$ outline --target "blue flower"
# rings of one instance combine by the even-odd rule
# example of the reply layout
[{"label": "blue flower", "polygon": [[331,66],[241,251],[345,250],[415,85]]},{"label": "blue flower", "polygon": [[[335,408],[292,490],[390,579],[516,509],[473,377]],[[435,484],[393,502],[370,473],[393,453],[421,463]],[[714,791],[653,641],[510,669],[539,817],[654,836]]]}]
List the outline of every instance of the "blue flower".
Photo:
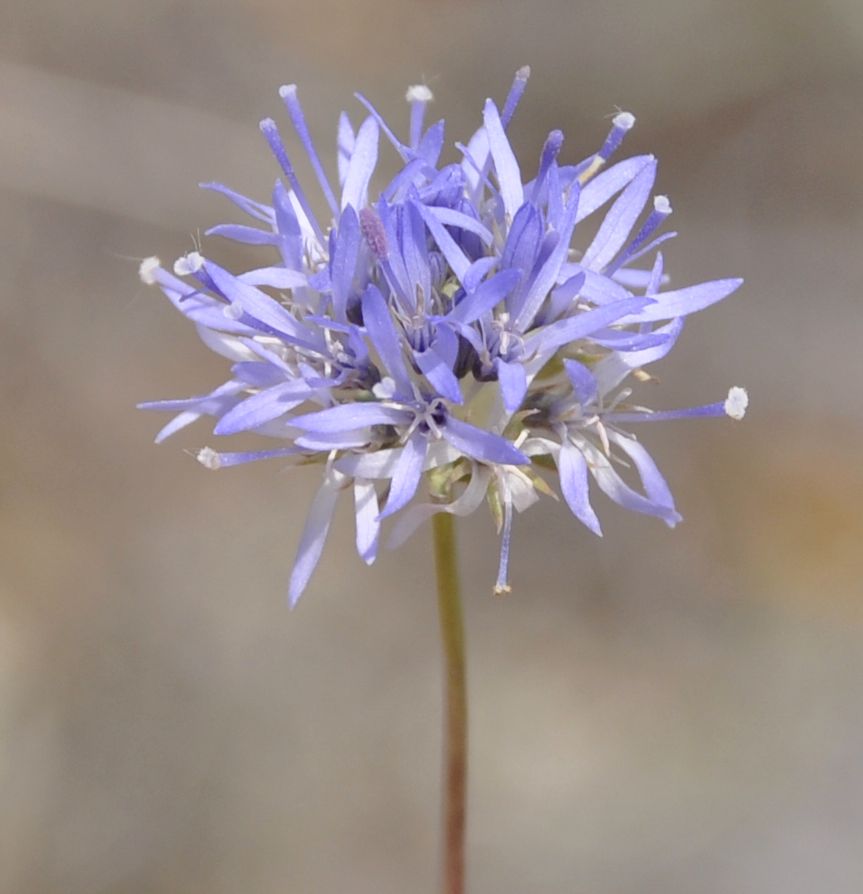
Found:
[{"label": "blue flower", "polygon": [[[323,481],[310,509],[291,578],[290,601],[295,605],[319,561],[337,500],[344,490],[353,492],[358,554],[369,564],[377,557],[382,521],[396,516],[389,544],[398,545],[436,511],[467,515],[487,500],[502,532],[497,592],[505,592],[513,516],[554,491],[545,476],[556,471],[560,490],[573,514],[598,535],[602,532],[589,496],[589,479],[619,505],[675,524],[679,519],[669,488],[629,425],[692,416],[743,416],[747,400],[744,389],[732,388],[726,401],[686,410],[654,412],[631,401],[631,382],[648,377],[643,368],[666,355],[680,334],[685,317],[728,296],[742,281],[730,278],[669,291],[658,246],[676,234],[656,235],[672,210],[666,196],[651,197],[658,165],[651,155],[609,163],[636,119],[628,113],[618,113],[600,150],[575,164],[562,164],[563,133],[549,133],[531,179],[526,179],[506,134],[530,73],[520,70],[501,109],[488,99],[479,128],[466,144],[455,143],[462,160],[443,166],[444,121],[425,126],[431,93],[424,85],[409,88],[409,136],[403,143],[365,97],[357,96],[368,114],[356,130],[345,113],[338,125],[338,189],[334,188],[318,155],[293,84],[280,90],[290,121],[314,172],[323,201],[311,202],[296,174],[276,122],[267,118],[260,127],[283,174],[266,205],[215,183],[201,184],[232,201],[252,223],[216,226],[206,233],[266,249],[264,265],[236,275],[196,250],[177,260],[170,273],[153,257],[140,264],[141,279],[160,288],[179,311],[195,324],[203,343],[232,362],[229,379],[207,395],[140,405],[176,414],[157,436],[157,443],[205,416],[214,417],[217,437],[249,432],[275,439],[280,446],[251,452],[198,451],[198,461],[212,470],[275,457],[323,465]],[[375,200],[368,195],[383,136],[396,152],[400,167]],[[584,246],[575,233],[580,221],[602,213]],[[648,254],[655,259],[649,269],[636,266]]]}]

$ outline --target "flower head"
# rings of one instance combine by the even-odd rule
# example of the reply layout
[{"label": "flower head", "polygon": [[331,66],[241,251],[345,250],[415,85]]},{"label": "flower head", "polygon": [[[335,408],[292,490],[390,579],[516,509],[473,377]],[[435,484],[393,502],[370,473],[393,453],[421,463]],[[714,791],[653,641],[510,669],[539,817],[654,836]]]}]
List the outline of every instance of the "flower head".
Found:
[{"label": "flower head", "polygon": [[[179,311],[195,324],[204,343],[231,362],[229,379],[207,395],[141,405],[177,414],[157,435],[157,443],[204,416],[214,417],[216,437],[250,432],[271,438],[278,446],[253,452],[198,451],[198,459],[209,470],[274,457],[322,465],[324,478],[308,516],[289,586],[292,605],[303,592],[320,557],[337,500],[346,491],[353,494],[358,554],[369,564],[377,555],[382,521],[395,516],[390,542],[397,546],[436,511],[466,515],[488,501],[501,529],[501,556],[496,591],[505,591],[513,513],[523,511],[553,489],[544,477],[556,471],[560,490],[572,513],[597,535],[602,532],[589,495],[589,478],[615,503],[675,525],[680,518],[665,480],[629,426],[691,416],[744,416],[747,392],[733,387],[725,401],[685,410],[652,411],[632,401],[632,383],[648,376],[642,370],[671,351],[687,316],[728,296],[742,281],[730,278],[668,291],[659,245],[676,234],[657,234],[672,210],[666,196],[651,197],[658,164],[649,154],[609,163],[636,119],[626,111],[617,115],[600,150],[575,164],[561,162],[563,133],[550,132],[536,164],[523,171],[506,134],[530,73],[520,70],[502,107],[487,99],[480,127],[466,144],[456,143],[462,160],[443,165],[444,121],[426,126],[425,115],[433,94],[425,85],[408,88],[409,136],[403,143],[364,96],[357,97],[368,113],[357,129],[343,113],[338,126],[338,189],[333,186],[312,141],[294,85],[279,90],[294,130],[311,163],[323,201],[311,201],[299,181],[276,123],[267,118],[260,127],[283,173],[266,205],[216,183],[201,184],[231,200],[252,222],[217,226],[206,233],[263,248],[261,266],[237,275],[196,250],[178,259],[170,272],[152,257],[140,264],[141,280],[158,285]],[[368,194],[383,137],[395,151],[401,166],[376,199]],[[599,217],[591,239],[580,242],[575,227],[589,217]]]}]

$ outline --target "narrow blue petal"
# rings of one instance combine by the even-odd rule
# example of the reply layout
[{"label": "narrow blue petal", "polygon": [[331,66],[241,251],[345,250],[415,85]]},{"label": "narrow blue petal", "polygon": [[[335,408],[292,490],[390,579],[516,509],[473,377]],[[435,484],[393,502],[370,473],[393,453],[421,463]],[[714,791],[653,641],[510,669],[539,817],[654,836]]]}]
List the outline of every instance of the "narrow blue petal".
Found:
[{"label": "narrow blue petal", "polygon": [[498,358],[495,364],[505,409],[509,412],[515,412],[520,407],[527,390],[527,379],[525,370],[521,363],[515,362],[509,363]]},{"label": "narrow blue petal", "polygon": [[408,411],[386,406],[378,402],[365,402],[344,404],[296,417],[291,420],[291,425],[305,431],[324,434],[350,432],[376,424],[395,425],[405,424],[411,421],[411,415]]},{"label": "narrow blue petal", "polygon": [[428,444],[426,437],[417,430],[407,441],[404,445],[395,466],[386,507],[380,515],[381,520],[394,514],[405,506],[414,496],[421,480]]},{"label": "narrow blue petal", "polygon": [[223,184],[215,182],[199,183],[200,188],[211,191],[217,192],[225,196],[248,215],[268,224],[274,223],[274,213],[272,207],[251,199],[231,189]]},{"label": "narrow blue petal", "polygon": [[597,396],[598,390],[596,379],[584,365],[572,359],[564,359],[564,368],[572,386],[576,398],[582,407],[588,406],[594,402]]},{"label": "narrow blue petal", "polygon": [[666,320],[687,315],[701,310],[727,297],[739,288],[744,280],[737,278],[714,281],[651,296],[655,300],[634,315],[639,323]]},{"label": "narrow blue petal", "polygon": [[328,534],[339,493],[338,484],[326,478],[313,500],[300,541],[289,585],[289,601],[292,608],[296,605],[307,585],[319,561]]},{"label": "narrow blue petal", "polygon": [[404,340],[398,333],[390,310],[381,293],[374,285],[370,285],[364,293],[362,299],[363,321],[372,343],[388,373],[396,383],[397,391],[407,397],[411,394],[411,383],[402,352]]},{"label": "narrow blue petal", "polygon": [[378,551],[380,528],[378,498],[374,482],[357,478],[354,482],[354,494],[356,529],[356,546],[359,556],[367,565],[371,565],[375,560]]},{"label": "narrow blue petal", "polygon": [[279,418],[297,406],[314,393],[303,380],[285,382],[257,393],[247,398],[227,412],[219,421],[214,430],[215,435],[229,435],[256,429],[266,423]]},{"label": "narrow blue petal", "polygon": [[279,240],[279,236],[271,231],[265,231],[254,227],[242,225],[217,225],[205,231],[205,236],[220,236],[242,244],[263,245],[276,245]]},{"label": "narrow blue petal", "polygon": [[356,137],[348,115],[344,111],[339,116],[337,147],[337,157],[340,186],[344,186],[350,164],[350,159],[354,151]]},{"label": "narrow blue petal", "polygon": [[342,212],[337,231],[334,250],[331,254],[331,284],[333,299],[333,315],[338,322],[346,322],[348,301],[351,293],[359,253],[360,239],[360,225],[356,212],[349,206]]},{"label": "narrow blue petal", "polygon": [[288,85],[281,87],[279,93],[285,104],[295,130],[303,146],[312,165],[322,190],[333,214],[338,215],[338,207],[327,177],[311,138],[297,93],[296,85]]},{"label": "narrow blue petal", "polygon": [[550,353],[562,346],[590,335],[598,330],[619,320],[627,315],[640,311],[649,303],[649,299],[633,297],[590,310],[551,324],[528,338],[525,343],[525,351],[529,353],[534,348],[544,353]]},{"label": "narrow blue petal", "polygon": [[584,267],[600,271],[611,262],[628,240],[631,231],[642,212],[652,190],[656,174],[656,160],[647,163],[620,195],[606,215],[593,241],[586,251],[581,263]]},{"label": "narrow blue petal", "polygon": [[501,196],[506,213],[512,221],[524,201],[523,188],[520,171],[517,160],[504,130],[496,105],[489,99],[484,106],[484,123],[488,136],[491,154],[493,159]]},{"label": "narrow blue petal", "polygon": [[237,279],[241,282],[255,286],[263,285],[278,289],[289,289],[300,288],[308,286],[308,280],[305,274],[285,267],[265,267],[252,270],[239,275]]},{"label": "narrow blue petal", "polygon": [[451,310],[445,319],[452,322],[464,324],[473,323],[504,300],[511,291],[517,285],[520,278],[518,271],[512,270],[503,270],[484,282],[471,294],[464,295],[460,302]]},{"label": "narrow blue petal", "polygon": [[559,280],[561,268],[568,256],[570,243],[575,225],[575,218],[579,200],[578,188],[573,188],[564,215],[557,243],[529,286],[523,300],[517,310],[514,327],[517,331],[524,332],[530,326],[550,291]]},{"label": "narrow blue petal", "polygon": [[[471,232],[479,236],[486,245],[491,245],[494,237],[490,231],[477,219],[460,211],[445,207],[427,206],[427,211],[431,214],[442,224]],[[508,264],[504,266],[512,266]]]},{"label": "narrow blue petal", "polygon": [[446,229],[426,206],[419,204],[417,206],[435,242],[458,279],[463,284],[471,265],[470,261]]},{"label": "narrow blue petal", "polygon": [[518,465],[530,464],[530,459],[516,449],[510,441],[501,436],[492,433],[450,416],[442,428],[442,434],[449,443],[465,455],[484,462]]},{"label": "narrow blue petal", "polygon": [[567,440],[562,444],[557,463],[560,479],[561,491],[567,504],[574,515],[598,536],[602,536],[601,526],[595,512],[590,504],[587,461],[581,451]]},{"label": "narrow blue petal", "polygon": [[210,469],[221,469],[270,459],[290,457],[303,454],[301,450],[295,447],[289,447],[270,450],[247,452],[217,452],[208,447],[198,451],[197,458],[201,464]]},{"label": "narrow blue petal", "polygon": [[[414,357],[419,368],[439,395],[456,404],[462,404],[464,400],[458,380],[453,372],[451,363],[447,363],[433,344],[430,348],[422,352],[415,352]],[[442,326],[438,331],[438,338],[442,337],[448,331]]]},{"label": "narrow blue petal", "polygon": [[644,155],[630,158],[618,163],[591,179],[582,189],[577,219],[577,223],[586,218],[628,185],[648,164],[656,163],[652,155]]},{"label": "narrow blue petal", "polygon": [[667,421],[700,417],[726,417],[725,401],[713,403],[694,407],[663,411],[641,412],[611,412],[603,415],[603,420],[612,424]]},{"label": "narrow blue petal", "polygon": [[350,204],[357,212],[368,204],[367,197],[369,183],[377,162],[379,131],[377,122],[372,118],[367,118],[361,126],[358,132],[346,175],[342,194],[341,209],[343,210]]}]

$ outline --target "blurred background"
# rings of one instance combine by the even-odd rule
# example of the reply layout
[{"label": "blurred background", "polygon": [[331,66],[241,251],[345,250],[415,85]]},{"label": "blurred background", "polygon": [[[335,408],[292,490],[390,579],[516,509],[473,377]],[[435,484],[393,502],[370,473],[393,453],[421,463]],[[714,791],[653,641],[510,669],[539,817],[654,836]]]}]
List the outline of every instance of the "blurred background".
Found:
[{"label": "blurred background", "polygon": [[[469,846],[471,891],[501,894],[744,894],[863,891],[863,582],[861,315],[863,7],[857,0],[576,0],[377,0],[348,3],[4,0],[0,17],[0,357],[4,432],[0,447],[0,893],[13,894],[234,894],[437,891],[440,670],[428,529],[368,570],[353,554],[351,518],[340,514],[321,568],[296,612],[286,609],[286,579],[317,473],[260,465],[211,475],[183,451],[213,441],[204,425],[157,449],[151,441],[164,418],[134,411],[138,400],[197,394],[218,382],[225,368],[159,294],[138,284],[137,261],[153,253],[169,260],[192,248],[199,230],[240,215],[195,183],[213,178],[265,199],[277,172],[256,123],[270,113],[284,121],[277,86],[297,81],[318,145],[333,168],[336,116],[359,88],[406,128],[405,86],[428,82],[452,143],[472,133],[486,95],[503,98],[516,68],[528,62],[534,74],[510,134],[528,169],[550,128],[563,128],[569,162],[595,150],[618,106],[640,117],[625,149],[656,152],[681,235],[665,255],[676,284],[741,274],[743,291],[692,320],[674,353],[655,370],[664,380],[651,404],[668,407],[720,399],[732,383],[751,389],[747,420],[659,426],[643,435],[668,477],[687,522],[675,531],[596,499],[607,537],[598,541],[550,499],[517,520],[510,596],[491,597],[498,549],[491,521],[480,512],[462,525],[473,716]],[[239,267],[250,257],[213,239],[206,250]]]}]

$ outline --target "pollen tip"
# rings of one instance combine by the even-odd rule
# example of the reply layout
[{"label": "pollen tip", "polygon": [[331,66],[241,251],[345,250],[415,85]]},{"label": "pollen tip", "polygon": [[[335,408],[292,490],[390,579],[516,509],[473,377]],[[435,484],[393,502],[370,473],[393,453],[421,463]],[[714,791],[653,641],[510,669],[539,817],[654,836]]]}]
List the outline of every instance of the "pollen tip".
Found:
[{"label": "pollen tip", "polygon": [[143,260],[139,266],[139,276],[142,282],[147,285],[152,285],[156,283],[155,272],[162,266],[159,258],[154,255]]},{"label": "pollen tip", "polygon": [[634,125],[636,121],[636,118],[631,112],[624,111],[617,114],[613,119],[613,125],[617,128],[626,131],[630,130]]},{"label": "pollen tip", "polygon": [[749,401],[748,393],[744,387],[734,386],[729,389],[728,395],[724,403],[724,409],[727,415],[731,418],[738,421],[743,419],[746,413],[748,407]]},{"label": "pollen tip", "polygon": [[277,130],[277,126],[273,118],[265,118],[259,122],[259,127],[262,132],[266,134]]},{"label": "pollen tip", "polygon": [[406,92],[406,101],[410,103],[417,102],[429,102],[433,101],[433,93],[425,84],[411,85]]},{"label": "pollen tip", "polygon": [[669,198],[664,195],[657,195],[654,199],[654,210],[659,213],[664,215],[668,215],[672,213],[672,207]]},{"label": "pollen tip", "polygon": [[519,69],[516,73],[516,78],[523,81],[527,81],[531,74],[531,69],[529,65],[525,65]]},{"label": "pollen tip", "polygon": [[209,447],[205,447],[197,452],[196,458],[201,465],[210,470],[218,470],[221,466],[221,458],[218,452]]},{"label": "pollen tip", "polygon": [[284,99],[295,96],[297,92],[297,84],[287,84],[280,87],[278,92],[281,98]]},{"label": "pollen tip", "polygon": [[512,589],[510,585],[506,584],[496,584],[493,589],[493,592],[495,596],[504,595],[510,593]]},{"label": "pollen tip", "polygon": [[176,260],[173,267],[174,273],[178,276],[184,276],[191,275],[200,271],[204,265],[204,260],[199,252],[193,251],[181,257]]}]

